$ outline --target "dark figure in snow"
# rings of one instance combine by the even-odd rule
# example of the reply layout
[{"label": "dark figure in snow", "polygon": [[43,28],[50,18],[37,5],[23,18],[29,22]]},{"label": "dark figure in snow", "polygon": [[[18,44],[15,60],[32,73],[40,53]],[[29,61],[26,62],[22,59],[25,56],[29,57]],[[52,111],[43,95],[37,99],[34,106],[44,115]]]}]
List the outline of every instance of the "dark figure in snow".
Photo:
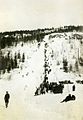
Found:
[{"label": "dark figure in snow", "polygon": [[72,86],[72,91],[75,91],[75,85]]},{"label": "dark figure in snow", "polygon": [[8,106],[10,96],[7,90],[6,93],[4,97],[6,109]]},{"label": "dark figure in snow", "polygon": [[61,100],[61,103],[70,101],[71,100],[75,100],[77,98],[73,95],[69,94],[62,102]]}]

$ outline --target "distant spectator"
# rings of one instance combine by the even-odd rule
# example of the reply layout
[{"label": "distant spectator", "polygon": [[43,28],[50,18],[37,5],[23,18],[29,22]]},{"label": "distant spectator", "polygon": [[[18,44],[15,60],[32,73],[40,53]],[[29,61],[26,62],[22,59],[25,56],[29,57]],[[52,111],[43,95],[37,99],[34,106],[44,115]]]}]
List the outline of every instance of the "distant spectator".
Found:
[{"label": "distant spectator", "polygon": [[6,93],[4,97],[6,109],[8,106],[10,96],[7,90]]},{"label": "distant spectator", "polygon": [[76,98],[75,95],[73,95],[69,94],[62,102],[61,100],[61,103],[66,102],[73,100],[77,99]]},{"label": "distant spectator", "polygon": [[72,90],[73,91],[75,91],[75,85],[73,85]]}]

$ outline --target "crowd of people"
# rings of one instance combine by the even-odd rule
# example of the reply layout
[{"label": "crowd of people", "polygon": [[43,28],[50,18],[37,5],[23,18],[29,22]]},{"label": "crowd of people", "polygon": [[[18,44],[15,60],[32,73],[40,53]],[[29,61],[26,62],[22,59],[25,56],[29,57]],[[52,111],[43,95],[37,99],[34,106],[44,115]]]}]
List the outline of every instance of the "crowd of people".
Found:
[{"label": "crowd of people", "polygon": [[[50,93],[59,94],[59,93],[63,93],[63,91],[64,85],[60,83],[58,84],[55,82],[50,82],[49,84],[49,81],[44,81],[43,84],[42,82],[38,88],[36,88],[35,96],[47,93],[50,91]],[[61,103],[66,102],[73,100],[77,99],[76,98],[75,95],[68,94],[70,95],[66,96],[66,98],[61,101]],[[75,91],[75,85],[72,86],[72,91]]]},{"label": "crowd of people", "polygon": [[49,84],[49,81],[44,81],[44,82],[40,84],[40,85],[36,90],[35,95],[38,95],[48,93],[50,90],[50,92],[55,94],[60,93],[64,92],[63,91],[64,85],[59,83],[58,85],[56,82],[50,82]]}]

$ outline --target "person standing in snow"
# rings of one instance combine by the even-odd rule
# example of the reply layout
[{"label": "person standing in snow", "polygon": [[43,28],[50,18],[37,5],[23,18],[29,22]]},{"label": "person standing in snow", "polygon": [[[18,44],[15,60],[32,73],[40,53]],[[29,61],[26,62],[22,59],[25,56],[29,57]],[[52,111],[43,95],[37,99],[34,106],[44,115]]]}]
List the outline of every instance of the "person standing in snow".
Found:
[{"label": "person standing in snow", "polygon": [[72,91],[75,91],[75,85],[72,86]]},{"label": "person standing in snow", "polygon": [[7,90],[6,93],[4,97],[6,109],[8,106],[10,96]]}]

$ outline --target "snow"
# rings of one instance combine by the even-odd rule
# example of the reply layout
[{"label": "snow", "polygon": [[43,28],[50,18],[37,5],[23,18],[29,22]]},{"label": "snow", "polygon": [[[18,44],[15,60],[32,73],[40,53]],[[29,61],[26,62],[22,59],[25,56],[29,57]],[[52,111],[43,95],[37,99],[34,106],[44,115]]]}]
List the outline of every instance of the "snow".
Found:
[{"label": "snow", "polygon": [[[80,47],[80,43],[79,41],[74,39],[70,41],[69,36],[74,33],[66,33],[66,35],[67,41],[64,36],[65,36],[62,32],[61,34],[63,35],[60,39],[59,37],[55,38],[51,38],[49,41],[49,35],[47,35],[41,43],[40,47],[38,49],[38,44],[36,41],[33,43],[25,43],[22,48],[21,43],[20,43],[15,47],[11,47],[4,51],[3,49],[3,53],[7,53],[7,50],[11,52],[12,55],[20,50],[21,54],[25,53],[25,61],[24,63],[20,62],[20,67],[11,71],[10,72],[0,76],[0,120],[56,120],[82,120],[83,118],[82,110],[83,106],[82,97],[83,92],[83,88],[82,84],[78,84],[77,85],[76,80],[82,80],[83,78],[81,67],[79,72],[76,72],[75,67],[73,67],[74,72],[65,73],[62,68],[63,66],[62,67],[63,56],[67,58],[69,62],[73,64],[74,66],[74,61],[78,59],[78,54],[76,51]],[[48,75],[49,79],[49,82],[53,82],[51,81],[58,82],[64,80],[69,80],[73,81],[76,86],[76,90],[72,92],[72,84],[68,85],[70,84],[65,85],[63,94],[53,94],[49,92],[44,95],[34,96],[35,90],[36,92],[36,87],[39,87],[40,83],[44,82],[43,81],[44,74],[44,46],[46,42],[48,44],[47,51],[47,55],[49,62],[50,67],[52,70],[50,74]],[[60,103],[69,93],[73,94],[77,97],[75,101],[70,101],[66,103]],[[5,108],[4,99],[4,95],[7,90],[10,94],[10,100],[8,108]],[[57,61],[59,61],[61,65],[57,65]],[[73,49],[71,49],[71,45],[73,45]],[[55,56],[51,57],[52,53]],[[81,77],[78,75],[81,74]],[[73,56],[75,57],[73,60]],[[68,43],[71,42],[71,44]],[[78,33],[81,34],[83,33]]]}]

